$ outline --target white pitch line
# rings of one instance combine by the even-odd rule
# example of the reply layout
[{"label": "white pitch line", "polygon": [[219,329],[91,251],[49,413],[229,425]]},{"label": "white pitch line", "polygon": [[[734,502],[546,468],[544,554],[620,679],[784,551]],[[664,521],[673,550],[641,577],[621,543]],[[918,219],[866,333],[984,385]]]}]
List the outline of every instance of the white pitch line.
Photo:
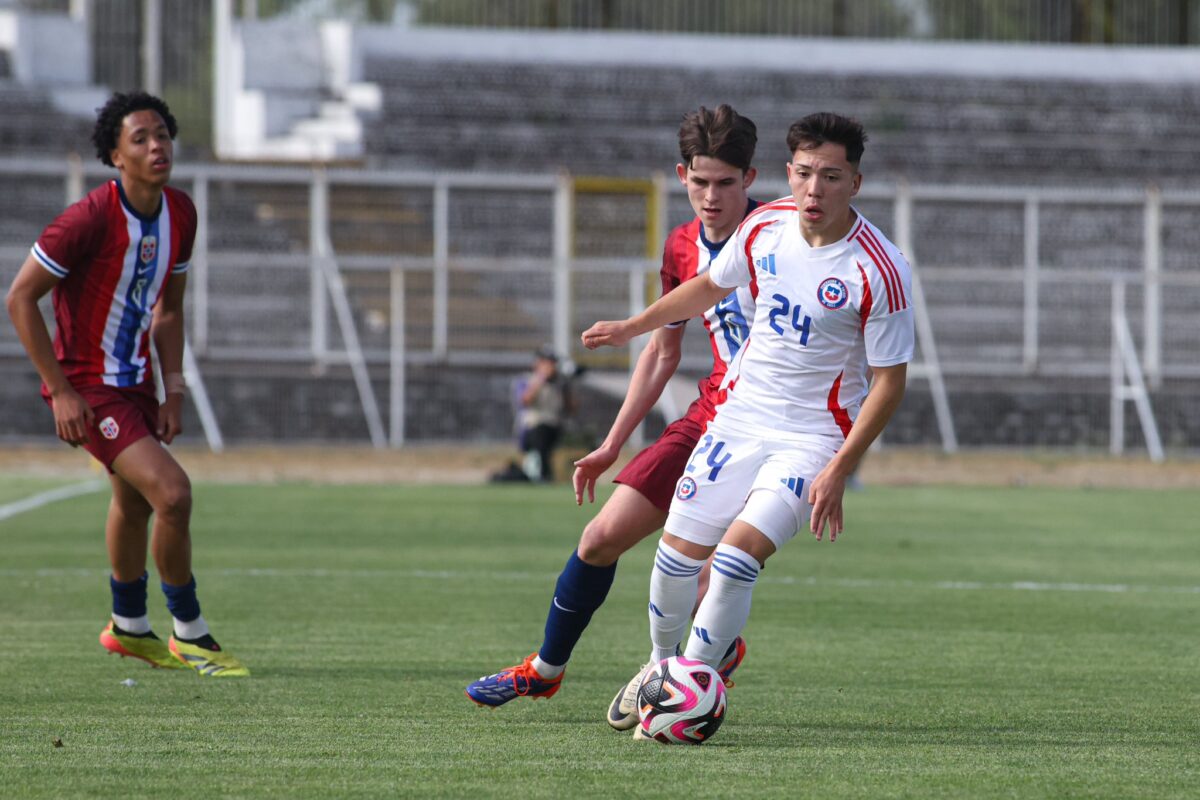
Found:
[{"label": "white pitch line", "polygon": [[90,480],[50,490],[0,506],[0,522],[23,513],[42,507],[51,503],[99,491],[106,486],[108,482],[102,479],[90,479]]},{"label": "white pitch line", "polygon": [[[930,581],[774,576],[761,576],[761,582],[812,587],[972,591],[1084,592],[1118,594],[1200,594],[1200,586],[1154,586],[1135,584],[1093,584],[1070,582],[1059,583],[1026,581],[1004,582],[954,581]],[[378,579],[529,581],[549,581],[558,576],[549,572],[508,571],[472,572],[448,570],[392,570],[253,568],[226,568],[201,571],[201,575],[241,578],[321,579],[325,578]],[[0,569],[0,577],[26,578],[83,577],[107,575],[109,570],[86,568],[35,568],[31,569]]]}]

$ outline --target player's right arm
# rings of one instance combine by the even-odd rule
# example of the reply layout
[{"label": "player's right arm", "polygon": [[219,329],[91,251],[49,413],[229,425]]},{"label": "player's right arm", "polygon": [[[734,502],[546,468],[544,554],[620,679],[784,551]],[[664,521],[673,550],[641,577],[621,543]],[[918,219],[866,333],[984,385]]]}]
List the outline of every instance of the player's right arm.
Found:
[{"label": "player's right arm", "polygon": [[597,322],[582,334],[582,344],[590,350],[603,346],[617,347],[625,344],[634,337],[680,320],[685,320],[697,316],[726,296],[732,287],[721,287],[712,280],[710,271],[692,278],[658,300],[639,314],[626,320]]},{"label": "player's right arm", "polygon": [[595,450],[576,462],[573,483],[577,505],[581,505],[585,489],[590,503],[594,501],[594,493],[597,480],[616,460],[622,447],[656,402],[677,368],[681,358],[684,327],[680,325],[672,327],[659,327],[653,334],[638,358],[625,399],[603,443]]},{"label": "player's right arm", "polygon": [[56,432],[60,439],[72,445],[87,443],[87,432],[94,423],[94,414],[87,402],[72,388],[56,358],[48,329],[38,307],[39,300],[52,290],[59,279],[46,270],[31,253],[26,259],[9,290],[6,299],[7,310],[20,340],[49,392],[56,425]]}]

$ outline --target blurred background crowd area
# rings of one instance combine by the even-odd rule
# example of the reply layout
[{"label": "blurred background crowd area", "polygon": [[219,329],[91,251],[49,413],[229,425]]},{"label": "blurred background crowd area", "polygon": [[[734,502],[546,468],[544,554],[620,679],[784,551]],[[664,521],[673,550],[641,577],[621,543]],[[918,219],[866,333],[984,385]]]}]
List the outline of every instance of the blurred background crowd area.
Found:
[{"label": "blurred background crowd area", "polygon": [[[7,286],[38,234],[64,205],[111,175],[94,159],[88,139],[94,111],[111,91],[140,87],[164,96],[181,123],[174,182],[195,198],[202,219],[189,289],[190,436],[196,444],[369,443],[379,447],[442,442],[502,443],[514,438],[515,386],[539,347],[549,346],[573,375],[577,402],[563,441],[583,448],[605,430],[620,402],[636,351],[592,354],[578,348],[577,333],[596,319],[622,317],[656,297],[660,242],[692,213],[673,173],[679,119],[695,106],[729,103],[759,125],[757,198],[783,195],[787,124],[813,110],[833,110],[860,118],[869,132],[860,209],[905,250],[920,276],[919,353],[908,395],[886,442],[940,448],[1015,447],[1187,457],[1199,448],[1200,232],[1194,222],[1200,198],[1200,3],[1195,0],[862,0],[660,0],[414,0],[0,0],[0,282]],[[53,441],[37,381],[10,326],[0,326],[0,441]],[[640,435],[651,436],[684,408],[711,362],[702,329],[692,325],[681,374]]]}]

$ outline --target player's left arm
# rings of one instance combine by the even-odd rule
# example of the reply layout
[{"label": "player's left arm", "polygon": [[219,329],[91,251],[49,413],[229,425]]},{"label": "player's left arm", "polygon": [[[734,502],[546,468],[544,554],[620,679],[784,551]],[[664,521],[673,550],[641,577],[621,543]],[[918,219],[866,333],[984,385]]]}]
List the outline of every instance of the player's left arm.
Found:
[{"label": "player's left arm", "polygon": [[182,431],[182,425],[184,326],[184,298],[187,280],[187,273],[172,273],[165,285],[159,301],[154,308],[151,333],[158,356],[165,392],[165,399],[159,410],[157,432],[159,439],[168,444]]},{"label": "player's left arm", "polygon": [[891,366],[873,367],[873,383],[850,432],[837,454],[811,483],[808,500],[811,506],[810,527],[817,540],[821,540],[827,524],[829,529],[830,541],[834,541],[843,529],[843,499],[846,482],[853,473],[869,446],[880,434],[900,404],[905,391],[907,370],[907,362]]}]

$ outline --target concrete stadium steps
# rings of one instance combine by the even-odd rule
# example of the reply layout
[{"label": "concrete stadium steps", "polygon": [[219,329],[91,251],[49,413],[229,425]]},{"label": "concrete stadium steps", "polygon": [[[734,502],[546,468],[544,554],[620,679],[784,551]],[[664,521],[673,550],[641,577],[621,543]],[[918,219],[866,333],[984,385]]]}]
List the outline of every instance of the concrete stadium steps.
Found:
[{"label": "concrete stadium steps", "polygon": [[1071,80],[986,79],[940,75],[856,75],[755,70],[697,70],[681,68],[451,61],[368,55],[364,76],[382,87],[383,114],[366,132],[367,157],[399,164],[494,169],[565,166],[577,171],[643,173],[675,162],[675,128],[682,113],[700,103],[730,102],[759,123],[761,164],[787,155],[782,141],[789,122],[812,109],[829,108],[858,116],[867,126],[872,139],[864,165],[870,174],[904,175],[921,182],[984,180],[1001,182],[1111,180],[1130,185],[1153,179],[1172,181],[1200,171],[1200,142],[1191,134],[1200,120],[1200,85],[1105,83]]},{"label": "concrete stadium steps", "polygon": [[0,152],[25,154],[31,156],[62,156],[74,152],[90,157],[90,137],[93,120],[64,113],[56,108],[47,91],[18,84],[10,80],[0,78],[0,142]]}]

